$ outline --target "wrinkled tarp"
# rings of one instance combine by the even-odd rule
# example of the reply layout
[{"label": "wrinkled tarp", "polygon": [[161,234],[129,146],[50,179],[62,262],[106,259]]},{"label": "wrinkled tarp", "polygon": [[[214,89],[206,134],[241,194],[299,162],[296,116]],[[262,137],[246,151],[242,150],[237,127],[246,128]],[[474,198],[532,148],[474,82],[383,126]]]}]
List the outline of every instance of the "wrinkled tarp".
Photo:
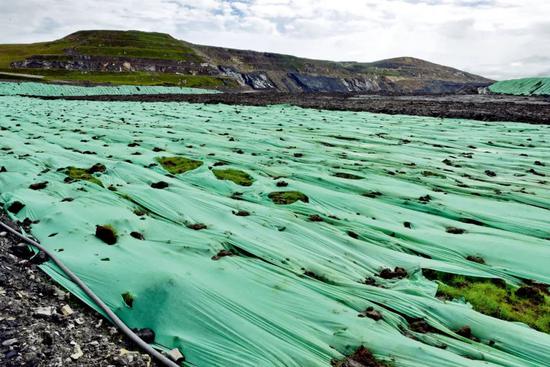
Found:
[{"label": "wrinkled tarp", "polygon": [[494,93],[502,94],[521,95],[550,95],[550,77],[540,77],[536,78],[527,78],[510,80],[500,81],[493,84],[489,87],[489,90]]},{"label": "wrinkled tarp", "polygon": [[87,87],[83,86],[71,85],[49,84],[30,82],[13,83],[9,82],[0,82],[0,96],[5,95],[23,95],[46,96],[74,96],[97,95],[116,95],[139,94],[188,94],[211,93],[217,93],[217,91],[195,88],[159,86],[93,86]]},{"label": "wrinkled tarp", "polygon": [[[529,173],[535,160],[548,162],[550,156],[549,127],[514,123],[485,123],[477,121],[314,110],[287,106],[255,107],[169,103],[47,101],[18,97],[0,97],[0,164],[8,171],[0,174],[0,201],[7,205],[17,200],[25,204],[16,219],[31,218],[33,235],[54,252],[132,328],[151,328],[157,333],[156,344],[163,349],[180,348],[191,366],[329,366],[331,359],[343,357],[362,345],[396,366],[549,366],[550,336],[523,325],[486,316],[462,302],[436,299],[437,284],[423,277],[420,268],[481,277],[501,277],[511,284],[520,284],[520,277],[550,284],[550,190],[545,177]],[[217,179],[209,169],[218,161],[247,172],[256,180],[248,188]],[[97,175],[104,187],[85,181],[65,183],[64,166],[88,167],[100,162],[107,171]],[[204,161],[202,166],[185,174],[169,175],[155,160],[164,156],[182,156]],[[269,192],[294,189],[307,195],[310,201],[278,206],[268,198]],[[89,300],[49,262],[41,267],[59,283],[91,305]],[[118,242],[110,247],[94,236],[96,225],[110,224],[117,230]],[[411,276],[400,280],[386,280],[376,277],[382,268],[404,267]],[[406,318],[423,318],[440,332],[423,334],[410,330]],[[357,316],[370,305],[384,314],[382,321]],[[453,332],[468,324],[479,342],[464,338]],[[231,249],[240,255],[211,260],[222,249]],[[463,223],[460,217],[483,221],[484,227]],[[44,190],[28,189],[32,183],[48,181]],[[486,265],[465,260],[469,255],[483,257]],[[333,175],[344,172],[363,177],[352,180]],[[153,189],[150,185],[161,180],[170,185],[164,189]],[[186,225],[204,223],[208,228],[196,232]],[[467,230],[460,235],[445,232],[450,226]],[[135,299],[131,308],[122,300],[126,292]],[[366,277],[374,277],[380,286],[364,285]],[[550,175],[548,165],[535,167],[538,173]],[[322,215],[324,223],[307,220],[311,214]],[[232,214],[241,209],[251,213],[246,218]],[[131,232],[142,233],[144,241],[131,237]],[[289,187],[275,187],[283,179]],[[363,192],[380,193],[366,198]],[[429,202],[418,199],[429,194]],[[486,169],[497,175],[489,178]]]}]

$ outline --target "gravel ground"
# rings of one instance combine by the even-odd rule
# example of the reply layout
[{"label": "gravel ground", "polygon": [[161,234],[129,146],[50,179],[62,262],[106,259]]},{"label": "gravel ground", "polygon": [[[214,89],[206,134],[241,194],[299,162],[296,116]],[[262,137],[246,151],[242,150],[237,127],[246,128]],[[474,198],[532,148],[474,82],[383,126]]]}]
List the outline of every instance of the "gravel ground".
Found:
[{"label": "gravel ground", "polygon": [[[0,366],[10,367],[29,366],[123,366],[152,367],[157,366],[148,355],[136,352],[136,348],[107,321],[73,296],[55,285],[41,270],[30,262],[15,256],[9,248],[21,242],[17,238],[7,234],[0,227]],[[0,220],[6,224],[7,218],[0,213]]]},{"label": "gravel ground", "polygon": [[385,95],[322,93],[290,93],[259,92],[255,93],[229,93],[188,95],[182,94],[134,95],[67,96],[45,97],[36,96],[32,98],[52,99],[107,101],[162,102],[181,102],[263,106],[273,104],[290,104],[306,108],[312,108],[332,110],[366,111],[377,113],[415,115],[437,117],[473,119],[483,121],[513,121],[540,124],[550,124],[550,97],[528,97],[520,96],[471,94],[467,95]]}]

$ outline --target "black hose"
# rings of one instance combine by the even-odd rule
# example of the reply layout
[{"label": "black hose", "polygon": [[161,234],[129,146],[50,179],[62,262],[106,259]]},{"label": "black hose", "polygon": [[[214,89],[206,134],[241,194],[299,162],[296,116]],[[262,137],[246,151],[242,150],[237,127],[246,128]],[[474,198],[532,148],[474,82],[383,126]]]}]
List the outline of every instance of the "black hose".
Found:
[{"label": "black hose", "polygon": [[103,310],[114,324],[130,339],[143,350],[165,366],[172,367],[181,367],[177,364],[158,351],[153,348],[139,337],[127,326],[117,316],[102,300],[67,267],[52,253],[35,241],[21,234],[17,231],[0,221],[0,226],[4,228],[12,234],[18,237],[33,246],[44,252],[69,278],[83,290],[86,295],[92,299],[97,306]]}]

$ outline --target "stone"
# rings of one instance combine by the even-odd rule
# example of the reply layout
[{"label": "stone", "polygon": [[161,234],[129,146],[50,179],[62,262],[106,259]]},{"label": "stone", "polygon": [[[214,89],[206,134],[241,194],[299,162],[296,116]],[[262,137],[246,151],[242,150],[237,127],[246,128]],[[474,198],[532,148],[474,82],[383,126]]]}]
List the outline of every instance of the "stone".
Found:
[{"label": "stone", "polygon": [[63,305],[65,306],[61,307],[61,314],[63,314],[63,316],[71,316],[74,312],[70,305]]},{"label": "stone", "polygon": [[13,339],[9,339],[2,342],[2,346],[10,346],[17,343],[19,341],[15,338],[11,338]]}]

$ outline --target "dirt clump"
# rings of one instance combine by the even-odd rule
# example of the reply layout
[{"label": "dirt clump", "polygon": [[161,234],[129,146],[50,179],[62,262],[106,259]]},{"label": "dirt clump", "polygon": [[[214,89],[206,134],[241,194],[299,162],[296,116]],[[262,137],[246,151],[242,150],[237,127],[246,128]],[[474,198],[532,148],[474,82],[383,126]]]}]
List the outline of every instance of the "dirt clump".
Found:
[{"label": "dirt clump", "polygon": [[515,291],[516,296],[520,297],[521,298],[528,299],[532,301],[537,304],[542,304],[544,301],[544,296],[542,292],[537,288],[533,286],[528,285],[524,285],[519,288]]},{"label": "dirt clump", "polygon": [[389,367],[389,365],[378,360],[374,356],[370,351],[363,346],[361,346],[351,355],[342,360],[333,360],[330,364],[334,367]]},{"label": "dirt clump", "polygon": [[220,250],[217,254],[211,257],[211,259],[215,261],[219,260],[224,257],[230,256],[234,256],[236,255],[233,251],[224,249],[225,250]]},{"label": "dirt clump", "polygon": [[320,215],[316,214],[313,214],[308,217],[308,219],[309,221],[314,222],[323,222],[324,220]]},{"label": "dirt clump", "polygon": [[367,317],[372,319],[376,321],[381,320],[383,317],[382,313],[376,310],[371,306],[370,306],[364,311],[362,312],[357,316],[362,317]]},{"label": "dirt clump", "polygon": [[150,186],[155,189],[164,189],[170,186],[169,185],[167,182],[163,181],[159,181],[159,182],[152,183]]},{"label": "dirt clump", "polygon": [[112,226],[108,225],[97,225],[96,228],[95,235],[96,237],[104,242],[109,245],[113,245],[116,244],[117,240],[117,236],[116,232]]},{"label": "dirt clump", "polygon": [[237,211],[233,211],[232,213],[237,216],[245,217],[250,215],[250,213],[248,211],[244,210],[239,210]]},{"label": "dirt clump", "polygon": [[202,223],[195,223],[193,224],[189,224],[188,223],[187,228],[195,230],[202,230],[207,229],[207,225]]},{"label": "dirt clump", "polygon": [[16,214],[20,212],[25,206],[26,205],[18,201],[14,201],[7,209],[10,213]]},{"label": "dirt clump", "polygon": [[46,181],[44,182],[35,183],[30,185],[29,184],[29,189],[36,190],[41,190],[46,188],[48,184],[48,182]]},{"label": "dirt clump", "polygon": [[485,260],[481,257],[472,255],[470,255],[465,258],[469,261],[470,261],[481,264],[485,264]]},{"label": "dirt clump", "polygon": [[135,231],[134,231],[130,233],[130,236],[134,238],[139,240],[143,240],[145,239],[142,233]]},{"label": "dirt clump", "polygon": [[395,267],[393,271],[389,268],[384,268],[386,269],[381,270],[379,276],[384,279],[401,279],[407,277],[408,273],[407,272],[404,268],[400,267]]},{"label": "dirt clump", "polygon": [[446,230],[447,233],[454,234],[464,234],[466,232],[465,229],[454,227],[447,227]]}]

